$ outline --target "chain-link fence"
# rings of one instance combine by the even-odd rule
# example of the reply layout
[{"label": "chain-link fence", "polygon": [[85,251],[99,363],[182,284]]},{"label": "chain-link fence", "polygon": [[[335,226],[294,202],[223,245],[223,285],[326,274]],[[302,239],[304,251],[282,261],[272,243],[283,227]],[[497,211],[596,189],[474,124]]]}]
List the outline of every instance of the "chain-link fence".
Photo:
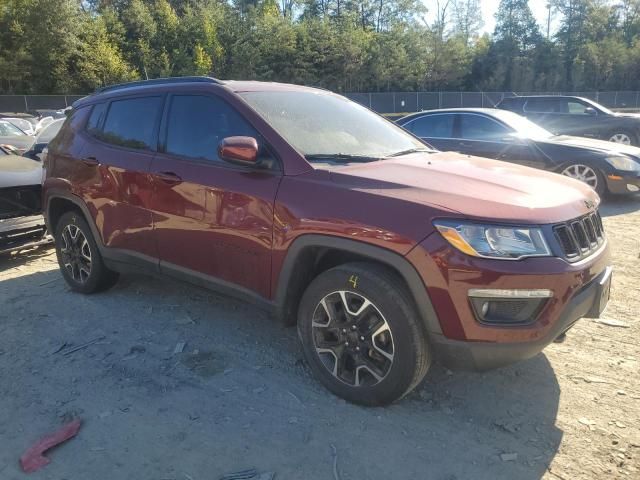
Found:
[{"label": "chain-link fence", "polygon": [[[519,95],[566,95],[586,97],[612,109],[640,109],[640,91],[609,91],[607,92],[474,92],[389,92],[367,93],[346,93],[347,97],[380,113],[406,113],[430,109],[462,107],[466,108],[483,107],[493,107],[504,98]],[[39,110],[62,109],[70,105],[83,95],[0,95],[0,113],[27,113]]]},{"label": "chain-link fence", "polygon": [[611,91],[609,92],[459,92],[393,92],[371,93],[347,93],[347,97],[380,113],[392,114],[397,113],[406,113],[424,110],[443,108],[492,108],[504,98],[520,95],[566,95],[583,97],[591,99],[609,108],[616,109],[640,109],[640,91]]},{"label": "chain-link fence", "polygon": [[0,95],[0,113],[33,113],[39,110],[56,110],[63,109],[71,105],[75,101],[83,97],[83,95]]}]

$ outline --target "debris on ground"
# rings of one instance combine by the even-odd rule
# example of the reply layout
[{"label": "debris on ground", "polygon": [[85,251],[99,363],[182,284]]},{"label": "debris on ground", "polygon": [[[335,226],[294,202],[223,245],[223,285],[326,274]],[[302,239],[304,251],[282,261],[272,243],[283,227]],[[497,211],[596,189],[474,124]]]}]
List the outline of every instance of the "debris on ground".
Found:
[{"label": "debris on ground", "polygon": [[334,480],[340,480],[340,478],[337,466],[338,462],[338,455],[337,450],[334,444],[330,444],[332,450],[333,462],[333,472]]},{"label": "debris on ground", "polygon": [[518,454],[516,453],[503,453],[499,455],[501,456],[500,457],[503,462],[513,461],[517,460],[518,456]]},{"label": "debris on ground", "polygon": [[62,351],[62,355],[67,356],[78,351],[86,348],[106,338],[105,336],[100,336],[90,341],[75,347],[71,348],[67,350],[58,350],[58,352]]},{"label": "debris on ground", "polygon": [[142,345],[135,345],[130,348],[130,349],[128,354],[124,357],[123,356],[123,360],[128,360],[136,358],[139,354],[142,354],[146,352],[146,348]]},{"label": "debris on ground", "polygon": [[618,320],[610,319],[594,319],[594,322],[605,325],[614,327],[629,328],[631,327],[626,323]]},{"label": "debris on ground", "polygon": [[80,429],[81,423],[81,419],[76,419],[66,424],[57,431],[44,437],[26,451],[20,458],[20,463],[21,467],[25,473],[31,473],[47,465],[51,461],[43,454],[48,450],[70,439],[76,435]]},{"label": "debris on ground", "polygon": [[186,342],[178,342],[175,347],[173,353],[175,355],[179,354],[183,352],[186,345]]},{"label": "debris on ground", "polygon": [[260,473],[254,468],[245,470],[227,474],[221,477],[220,476],[220,480],[246,480],[250,479],[259,480],[272,480],[276,477],[274,472],[264,472]]}]

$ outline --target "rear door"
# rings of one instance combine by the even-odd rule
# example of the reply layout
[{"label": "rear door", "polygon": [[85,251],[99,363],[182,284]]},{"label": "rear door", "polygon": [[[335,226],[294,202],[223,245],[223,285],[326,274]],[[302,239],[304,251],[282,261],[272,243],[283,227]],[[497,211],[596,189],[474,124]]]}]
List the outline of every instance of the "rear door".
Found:
[{"label": "rear door", "polygon": [[257,139],[262,157],[272,156],[271,151],[255,128],[226,101],[212,93],[183,93],[169,96],[161,128],[161,151],[153,161],[151,170],[154,192],[152,201],[155,235],[161,260],[161,270],[176,275],[182,275],[224,285],[231,284],[263,297],[270,295],[271,254],[273,223],[273,207],[278,186],[282,177],[280,166],[276,160],[273,170],[233,165],[219,158],[217,152],[220,141],[228,136],[250,136]]},{"label": "rear door", "polygon": [[455,113],[434,113],[424,115],[413,119],[403,125],[403,127],[439,150],[446,151],[456,150],[457,145],[457,141],[454,137],[453,133],[455,117]]},{"label": "rear door", "polygon": [[157,95],[121,98],[93,105],[84,133],[88,138],[74,169],[73,183],[90,210],[104,245],[111,248],[120,250],[125,261],[146,260],[157,264],[158,253],[153,239],[152,216],[149,208],[152,188],[149,171],[156,150],[157,134],[165,96]]}]

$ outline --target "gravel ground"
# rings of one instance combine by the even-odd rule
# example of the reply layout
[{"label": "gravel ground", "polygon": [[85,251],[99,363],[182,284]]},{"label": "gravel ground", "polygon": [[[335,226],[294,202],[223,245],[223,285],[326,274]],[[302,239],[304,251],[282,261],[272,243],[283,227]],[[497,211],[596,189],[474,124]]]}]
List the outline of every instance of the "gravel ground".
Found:
[{"label": "gravel ground", "polygon": [[[77,437],[49,453],[51,464],[29,477],[36,479],[111,479],[214,480],[226,473],[255,468],[260,472],[275,472],[277,479],[553,479],[640,478],[640,253],[640,197],[609,200],[602,209],[611,244],[615,269],[611,301],[603,319],[623,322],[623,327],[582,319],[562,344],[553,344],[534,359],[506,368],[481,374],[452,372],[434,366],[421,387],[401,401],[387,408],[364,408],[350,405],[326,392],[311,376],[303,361],[294,328],[282,328],[264,313],[250,306],[185,284],[139,276],[124,276],[115,288],[101,295],[85,296],[69,292],[59,273],[52,248],[0,258],[0,480],[24,479],[17,460],[28,446],[72,417],[79,416],[84,423]],[[186,343],[183,353],[173,353],[180,342]],[[73,348],[92,341],[91,345],[73,352]]]}]

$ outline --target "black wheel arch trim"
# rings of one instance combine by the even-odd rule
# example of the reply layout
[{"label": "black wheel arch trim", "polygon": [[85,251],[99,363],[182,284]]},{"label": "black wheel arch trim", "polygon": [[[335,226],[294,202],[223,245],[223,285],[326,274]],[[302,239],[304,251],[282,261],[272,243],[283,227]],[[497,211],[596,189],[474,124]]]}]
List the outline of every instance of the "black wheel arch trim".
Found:
[{"label": "black wheel arch trim", "polygon": [[313,247],[329,248],[343,251],[361,256],[386,265],[395,270],[405,281],[413,298],[415,305],[428,333],[442,334],[440,323],[423,281],[411,263],[403,256],[384,248],[359,241],[327,235],[305,234],[296,238],[289,247],[277,281],[275,299],[276,312],[279,317],[284,317],[288,290],[295,266],[302,253],[306,248]]},{"label": "black wheel arch trim", "polygon": [[54,234],[55,233],[50,222],[50,210],[52,201],[56,199],[60,199],[68,201],[72,203],[82,211],[85,220],[90,228],[95,241],[101,253],[103,253],[104,247],[101,237],[86,204],[82,200],[81,198],[65,190],[52,188],[54,189],[47,189],[46,196],[46,206],[43,213],[48,230]]}]

